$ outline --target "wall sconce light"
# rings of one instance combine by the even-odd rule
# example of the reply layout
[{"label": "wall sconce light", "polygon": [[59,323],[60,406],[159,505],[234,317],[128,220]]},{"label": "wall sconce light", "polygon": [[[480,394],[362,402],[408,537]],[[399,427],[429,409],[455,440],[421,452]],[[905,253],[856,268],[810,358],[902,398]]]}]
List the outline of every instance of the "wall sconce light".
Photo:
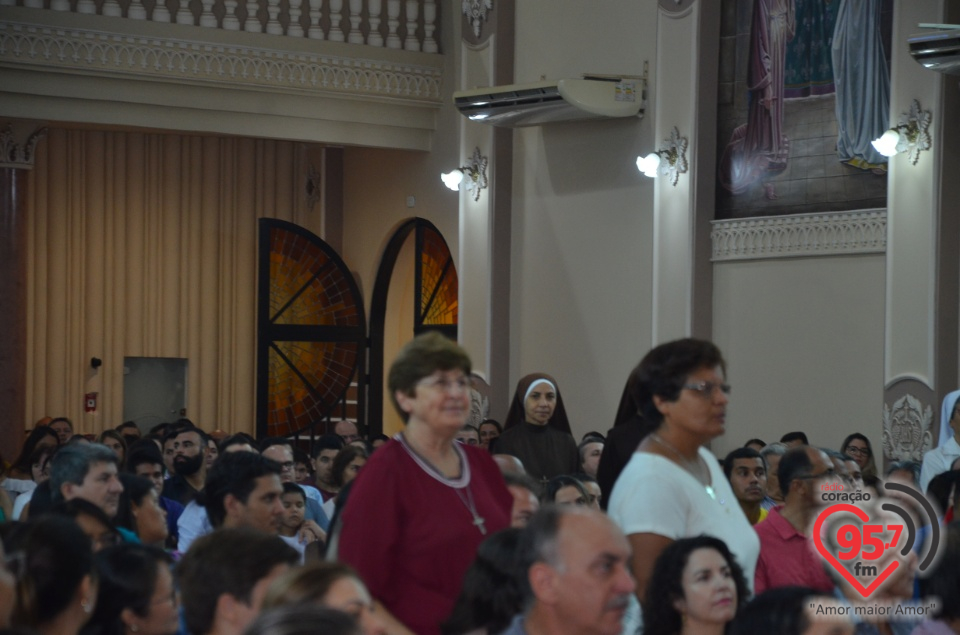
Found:
[{"label": "wall sconce light", "polygon": [[475,201],[479,200],[481,190],[488,187],[486,172],[489,158],[481,156],[480,149],[476,147],[468,165],[456,169],[448,173],[441,174],[441,178],[445,185],[452,190],[458,190],[464,181],[464,177],[468,177],[466,182],[468,192],[472,193]]},{"label": "wall sconce light", "polygon": [[677,186],[679,174],[686,173],[688,169],[686,154],[689,140],[680,136],[678,128],[674,126],[668,139],[663,140],[665,145],[656,151],[643,157],[638,157],[636,163],[638,168],[644,175],[652,178],[658,175],[669,177],[672,185]]},{"label": "wall sconce light", "polygon": [[909,112],[901,114],[898,125],[887,130],[877,139],[871,142],[874,148],[881,154],[888,157],[909,150],[908,159],[913,166],[918,162],[920,151],[930,150],[931,144],[931,138],[928,130],[931,119],[931,112],[921,110],[918,100],[913,100]]}]

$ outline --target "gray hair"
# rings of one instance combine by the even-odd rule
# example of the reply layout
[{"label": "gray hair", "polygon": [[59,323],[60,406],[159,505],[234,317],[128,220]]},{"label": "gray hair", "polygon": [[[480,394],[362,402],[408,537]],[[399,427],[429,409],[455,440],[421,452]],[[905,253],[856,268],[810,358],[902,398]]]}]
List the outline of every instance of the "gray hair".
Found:
[{"label": "gray hair", "polygon": [[759,451],[760,455],[766,460],[766,457],[772,455],[783,456],[789,449],[783,442],[774,442],[767,445]]},{"label": "gray hair", "polygon": [[563,571],[563,564],[559,552],[559,528],[561,519],[565,513],[569,513],[573,506],[549,504],[541,507],[529,520],[526,527],[521,530],[517,550],[522,559],[521,566],[522,575],[520,581],[525,611],[531,607],[536,600],[529,578],[528,572],[532,565],[541,562],[559,571]]},{"label": "gray hair", "polygon": [[97,443],[80,443],[61,446],[50,462],[50,491],[53,502],[58,502],[64,499],[61,490],[63,484],[70,483],[81,485],[92,466],[99,463],[112,463],[117,466],[118,457],[111,449],[104,445]]},{"label": "gray hair", "polygon": [[785,455],[788,450],[787,446],[781,442],[774,442],[767,445],[759,451],[759,453],[764,463],[765,468],[769,471],[769,464],[766,458],[771,455],[781,456]]},{"label": "gray hair", "polygon": [[563,564],[559,552],[559,529],[561,520],[564,514],[573,512],[568,507],[557,505],[544,505],[530,519],[521,539],[523,547],[519,552],[527,555],[527,567],[538,562],[543,562],[556,569],[562,570]]},{"label": "gray hair", "polygon": [[899,460],[891,463],[887,468],[884,475],[888,479],[892,473],[898,471],[902,471],[909,472],[912,476],[914,484],[919,486],[921,470],[921,465],[919,462],[907,460]]}]

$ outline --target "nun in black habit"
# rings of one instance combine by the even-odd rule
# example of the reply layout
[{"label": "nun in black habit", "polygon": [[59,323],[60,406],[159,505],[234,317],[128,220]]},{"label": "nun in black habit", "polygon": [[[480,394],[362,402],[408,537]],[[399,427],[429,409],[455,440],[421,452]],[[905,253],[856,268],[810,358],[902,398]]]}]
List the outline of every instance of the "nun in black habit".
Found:
[{"label": "nun in black habit", "polygon": [[555,476],[580,472],[579,455],[576,442],[573,438],[562,399],[555,379],[544,373],[533,373],[522,378],[519,382],[504,425],[504,431],[495,441],[494,452],[515,456],[521,460],[528,474],[535,479],[545,483]]}]

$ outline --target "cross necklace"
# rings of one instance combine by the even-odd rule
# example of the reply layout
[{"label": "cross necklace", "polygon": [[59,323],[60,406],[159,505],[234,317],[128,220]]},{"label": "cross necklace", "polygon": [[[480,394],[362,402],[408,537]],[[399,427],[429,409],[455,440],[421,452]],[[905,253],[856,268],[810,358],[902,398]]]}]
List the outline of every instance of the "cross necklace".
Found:
[{"label": "cross necklace", "polygon": [[470,472],[468,460],[464,452],[454,444],[453,448],[459,457],[461,466],[461,476],[453,479],[446,478],[441,471],[428,460],[422,456],[410,445],[409,441],[403,433],[398,433],[395,437],[415,462],[428,474],[442,483],[452,488],[463,503],[472,517],[472,524],[479,530],[482,535],[486,535],[485,518],[479,515],[470,486]]},{"label": "cross necklace", "polygon": [[[485,526],[485,519],[478,514],[471,490],[469,486],[462,488],[455,488],[456,493],[473,517],[472,524],[477,527],[482,535],[486,535],[487,533]],[[466,491],[466,496],[462,495],[464,490]]]}]

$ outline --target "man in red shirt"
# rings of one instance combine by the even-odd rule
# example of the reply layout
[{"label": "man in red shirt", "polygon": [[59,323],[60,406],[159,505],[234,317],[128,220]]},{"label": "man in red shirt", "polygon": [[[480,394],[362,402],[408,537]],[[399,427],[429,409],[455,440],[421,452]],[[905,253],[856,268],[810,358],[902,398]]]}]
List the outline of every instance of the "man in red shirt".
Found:
[{"label": "man in red shirt", "polygon": [[835,584],[825,570],[823,561],[817,552],[809,533],[818,514],[824,506],[821,486],[836,479],[833,463],[825,453],[816,448],[804,445],[788,451],[781,460],[778,471],[781,488],[784,494],[784,505],[772,509],[766,519],[755,526],[762,545],[755,572],[754,593],[759,594],[771,588],[790,586],[810,587],[821,593],[832,594]]}]

